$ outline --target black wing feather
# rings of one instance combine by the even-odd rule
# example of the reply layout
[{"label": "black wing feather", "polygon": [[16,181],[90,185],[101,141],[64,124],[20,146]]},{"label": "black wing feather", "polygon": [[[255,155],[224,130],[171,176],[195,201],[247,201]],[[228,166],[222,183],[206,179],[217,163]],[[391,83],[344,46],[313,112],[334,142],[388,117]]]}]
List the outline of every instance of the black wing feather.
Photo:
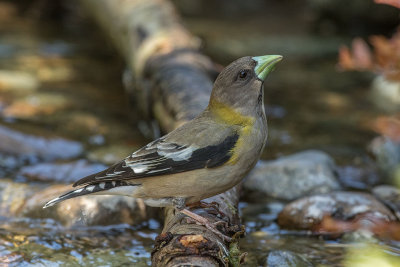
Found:
[{"label": "black wing feather", "polygon": [[[223,140],[220,144],[208,146],[194,150],[188,159],[182,160],[176,160],[168,157],[168,153],[176,153],[188,148],[187,146],[183,146],[173,143],[166,143],[163,138],[154,141],[141,149],[124,160],[117,163],[105,170],[81,179],[72,186],[75,186],[109,180],[126,180],[170,174],[184,172],[202,168],[212,168],[220,166],[226,162],[231,158],[233,149],[237,142],[239,135],[234,133]],[[132,166],[139,164],[146,167],[146,171],[135,173]],[[164,147],[161,150],[160,145]]]}]

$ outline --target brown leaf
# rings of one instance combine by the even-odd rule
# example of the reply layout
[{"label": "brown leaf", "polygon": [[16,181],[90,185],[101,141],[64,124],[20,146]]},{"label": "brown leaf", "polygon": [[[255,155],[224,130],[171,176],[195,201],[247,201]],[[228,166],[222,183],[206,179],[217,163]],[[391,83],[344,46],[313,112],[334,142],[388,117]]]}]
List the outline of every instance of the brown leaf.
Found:
[{"label": "brown leaf", "polygon": [[372,67],[372,58],[371,51],[367,44],[363,39],[359,38],[355,38],[352,43],[353,57],[357,68],[360,69],[368,69]]},{"label": "brown leaf", "polygon": [[354,70],[354,64],[349,48],[346,46],[341,46],[339,50],[339,56],[338,63],[339,67],[343,70]]},{"label": "brown leaf", "polygon": [[339,50],[339,67],[345,70],[360,70],[371,69],[373,65],[372,60],[372,56],[371,51],[366,42],[360,38],[355,38],[352,43],[352,52],[347,46],[341,46]]},{"label": "brown leaf", "polygon": [[372,126],[373,130],[381,134],[382,135],[389,137],[391,139],[396,142],[400,142],[400,121],[399,117],[395,117],[391,116],[392,117],[381,116],[383,117],[379,117],[372,122]]},{"label": "brown leaf", "polygon": [[383,36],[371,36],[370,39],[371,44],[374,46],[374,51],[376,63],[383,69],[387,68],[391,68],[394,56],[394,48],[388,39]]},{"label": "brown leaf", "polygon": [[378,217],[371,213],[365,213],[357,216],[354,219],[346,221],[340,220],[335,219],[329,216],[324,216],[322,220],[319,224],[314,227],[313,232],[320,234],[331,234],[336,235],[354,231],[361,229],[365,229],[371,232],[377,236],[383,238],[394,240],[400,240],[400,222],[389,222]]}]

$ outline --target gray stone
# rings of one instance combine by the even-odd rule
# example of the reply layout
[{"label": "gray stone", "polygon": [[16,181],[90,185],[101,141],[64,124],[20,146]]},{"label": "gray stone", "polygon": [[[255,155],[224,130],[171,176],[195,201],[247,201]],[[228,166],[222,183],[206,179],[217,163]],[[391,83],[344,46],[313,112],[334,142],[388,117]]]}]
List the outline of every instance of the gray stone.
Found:
[{"label": "gray stone", "polygon": [[387,221],[395,221],[396,218],[391,211],[387,208],[373,196],[367,193],[351,192],[334,192],[327,194],[310,196],[302,198],[287,204],[278,217],[278,222],[280,226],[293,229],[304,229],[308,230],[319,224],[322,220],[324,216],[329,216],[339,220],[347,220],[354,217],[359,214],[370,214],[377,218]]},{"label": "gray stone", "polygon": [[269,254],[266,260],[266,265],[264,266],[271,267],[284,267],[282,266],[289,267],[311,267],[314,265],[311,263],[301,255],[298,254],[290,251],[280,250],[274,250],[269,253]]},{"label": "gray stone", "polygon": [[381,186],[374,187],[372,191],[373,194],[381,201],[393,211],[399,221],[400,219],[400,189],[396,187],[388,185],[379,185]]},{"label": "gray stone", "polygon": [[277,159],[273,161],[259,162],[254,169],[248,176],[245,181],[244,185],[246,189],[257,191],[271,197],[288,200],[292,200],[306,195],[329,192],[333,190],[338,190],[340,186],[335,177],[335,165],[333,160],[330,156],[323,152],[310,150]]},{"label": "gray stone", "polygon": [[35,180],[51,182],[54,181],[62,183],[73,183],[79,179],[89,175],[103,170],[107,168],[107,166],[100,164],[92,164],[85,160],[77,160],[77,161],[66,163],[43,163],[30,166],[26,166],[21,168],[18,174],[27,178],[31,180]]},{"label": "gray stone", "polygon": [[395,142],[389,138],[384,136],[380,136],[373,139],[368,148],[375,157],[376,163],[380,171],[385,177],[387,183],[393,183],[393,179],[395,178],[395,174],[397,170],[400,166],[400,144]]}]

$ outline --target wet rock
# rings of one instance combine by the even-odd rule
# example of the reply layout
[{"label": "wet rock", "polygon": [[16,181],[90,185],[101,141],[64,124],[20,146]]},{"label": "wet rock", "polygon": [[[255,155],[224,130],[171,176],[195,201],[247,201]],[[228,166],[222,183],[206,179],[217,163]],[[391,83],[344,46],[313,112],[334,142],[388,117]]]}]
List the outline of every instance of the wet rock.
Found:
[{"label": "wet rock", "polygon": [[302,198],[287,204],[278,217],[278,222],[280,226],[293,229],[304,229],[309,230],[321,222],[324,216],[329,216],[339,220],[348,220],[360,214],[372,214],[376,218],[388,221],[392,221],[396,219],[392,212],[387,208],[373,196],[367,193],[351,192],[332,192],[332,193],[316,195]]},{"label": "wet rock", "polygon": [[6,217],[15,215],[21,212],[25,203],[26,199],[32,195],[40,189],[38,187],[32,186],[22,183],[15,183],[10,180],[6,179],[0,179],[0,216],[6,216]]},{"label": "wet rock", "polygon": [[335,178],[335,166],[334,162],[330,156],[323,152],[310,150],[302,152],[289,156],[280,158],[273,161],[259,162],[255,168],[248,176],[244,184],[245,188],[263,193],[268,196],[288,200],[295,199],[302,196],[319,193],[324,193],[341,188]]},{"label": "wet rock", "polygon": [[85,160],[79,160],[74,162],[64,163],[43,163],[35,165],[22,167],[18,173],[18,174],[31,180],[35,180],[51,182],[55,181],[61,183],[73,183],[79,179],[89,175],[103,170],[107,168],[107,166],[100,164],[92,164]]},{"label": "wet rock", "polygon": [[64,96],[57,94],[41,93],[27,96],[21,99],[16,100],[12,104],[8,106],[2,111],[3,115],[7,117],[18,118],[31,118],[40,115],[48,115],[52,114],[57,111],[67,108],[70,104],[69,100]]},{"label": "wet rock", "polygon": [[385,177],[387,183],[393,183],[393,179],[395,178],[395,174],[400,164],[400,144],[394,141],[387,137],[384,136],[380,136],[373,139],[368,148],[375,157],[376,163],[380,171]]},{"label": "wet rock", "polygon": [[68,159],[76,157],[83,152],[83,147],[79,142],[71,141],[60,138],[46,138],[22,133],[0,125],[0,153],[8,154],[25,158],[25,159],[36,158],[47,160],[64,159]]},{"label": "wet rock", "polygon": [[381,201],[388,207],[391,209],[396,216],[399,221],[400,219],[400,189],[396,187],[388,185],[383,185],[373,188],[372,193]]},{"label": "wet rock", "polygon": [[146,206],[139,200],[131,197],[121,196],[86,196],[70,199],[48,208],[44,209],[42,207],[48,201],[63,194],[72,189],[69,185],[54,185],[38,192],[28,199],[24,205],[22,215],[34,218],[52,218],[61,222],[66,226],[89,225],[105,225],[126,223],[131,225],[140,223],[148,219],[148,217],[154,217],[160,209],[152,208]]},{"label": "wet rock", "polygon": [[283,266],[290,267],[311,267],[314,265],[311,263],[301,255],[298,254],[293,252],[282,250],[274,250],[269,253],[269,254],[266,260],[266,262],[265,266],[272,267],[279,267]]},{"label": "wet rock", "polygon": [[17,91],[26,92],[36,90],[40,85],[40,83],[36,77],[30,73],[17,71],[10,71],[0,70],[0,91]]},{"label": "wet rock", "polygon": [[392,81],[385,78],[385,77],[381,75],[376,77],[372,83],[371,88],[371,96],[370,98],[373,103],[380,108],[386,111],[391,112],[400,111],[400,82],[396,81]]}]

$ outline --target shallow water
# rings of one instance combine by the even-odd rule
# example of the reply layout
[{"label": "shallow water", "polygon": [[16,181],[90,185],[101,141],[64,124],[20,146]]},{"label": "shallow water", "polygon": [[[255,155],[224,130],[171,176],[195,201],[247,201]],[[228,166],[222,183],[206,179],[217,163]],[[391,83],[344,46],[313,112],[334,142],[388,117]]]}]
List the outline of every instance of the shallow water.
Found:
[{"label": "shallow water", "polygon": [[[0,69],[27,74],[33,77],[26,85],[16,88],[0,87],[0,100],[1,124],[19,131],[45,137],[58,136],[80,142],[85,150],[73,159],[81,158],[106,164],[123,157],[148,142],[139,131],[121,83],[121,75],[124,65],[109,44],[97,33],[98,29],[79,16],[72,15],[62,20],[54,20],[52,25],[29,17],[10,15],[6,24],[0,21]],[[230,18],[213,19],[216,27],[208,27],[210,18],[188,18],[184,21],[194,33],[203,37],[205,52],[223,64],[243,55],[267,53],[282,54],[286,57],[266,83],[266,107],[270,125],[268,145],[263,155],[263,159],[270,159],[309,148],[324,150],[334,157],[340,165],[362,168],[370,163],[365,145],[375,136],[368,123],[383,112],[375,108],[368,98],[369,75],[337,72],[335,65],[335,48],[318,46],[321,37],[308,36],[304,31],[298,47],[288,47],[283,44],[291,32],[281,33],[282,27],[273,28],[266,33],[264,27],[254,27],[263,21],[263,17],[248,21],[237,30]],[[150,266],[150,255],[154,239],[160,230],[160,222],[151,219],[139,225],[117,225],[67,228],[52,219],[37,219],[9,216],[0,218],[0,262],[8,263],[12,266],[133,266]],[[243,220],[247,226],[247,237],[241,241],[242,250],[249,252],[247,266],[262,265],[270,249],[284,249],[304,254],[314,264],[339,265],[345,251],[344,243],[340,240],[327,241],[306,233],[281,231],[274,221],[283,204],[278,201],[264,202],[247,197],[241,204]],[[6,178],[12,178],[32,186],[46,187],[49,183],[28,180],[17,175],[18,169],[25,165],[43,162],[43,158],[22,159],[8,155],[2,155],[2,166],[10,166],[1,174]],[[266,47],[264,52],[261,44],[267,34],[280,45]],[[316,43],[316,56],[302,46]],[[225,51],[218,46],[228,41],[235,45]],[[257,45],[242,45],[243,39]],[[0,10],[9,7],[0,4]],[[394,248],[398,245],[387,244]]]}]

